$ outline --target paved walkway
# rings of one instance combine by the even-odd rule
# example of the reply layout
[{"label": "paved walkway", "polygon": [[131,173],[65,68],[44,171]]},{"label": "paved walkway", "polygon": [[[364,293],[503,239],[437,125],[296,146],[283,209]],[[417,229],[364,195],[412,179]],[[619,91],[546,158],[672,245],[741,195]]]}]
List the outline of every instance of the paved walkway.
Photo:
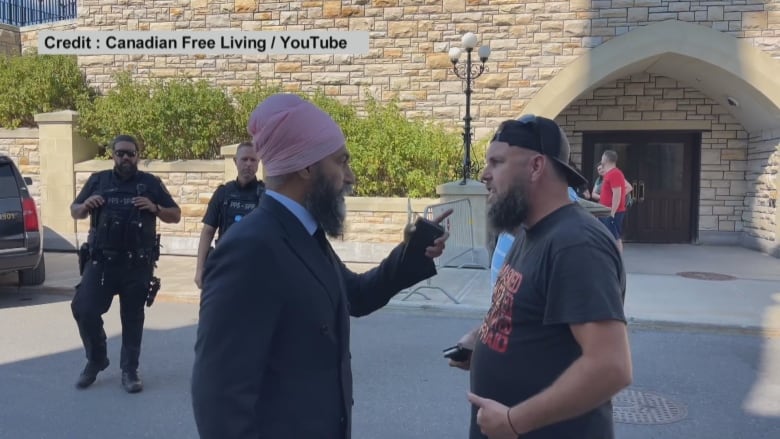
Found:
[{"label": "paved walkway", "polygon": [[[780,260],[761,253],[738,247],[681,245],[637,245],[627,245],[624,256],[628,273],[626,312],[630,320],[636,323],[659,325],[699,325],[737,329],[780,336]],[[480,269],[442,268],[437,276],[416,286],[414,294],[401,293],[391,301],[391,306],[433,309],[451,313],[483,314],[490,304],[489,271]],[[158,264],[157,274],[163,282],[159,300],[173,300],[197,303],[200,294],[193,281],[195,258],[188,256],[171,256],[163,255]],[[47,279],[42,289],[53,292],[71,294],[79,280],[76,255],[72,253],[46,253]],[[0,276],[0,292],[17,290],[14,276]],[[375,263],[347,262],[348,266],[357,273],[374,267]],[[717,277],[725,280],[706,280],[707,277]],[[350,255],[341,255],[346,261]],[[452,299],[441,291],[446,291]]]}]

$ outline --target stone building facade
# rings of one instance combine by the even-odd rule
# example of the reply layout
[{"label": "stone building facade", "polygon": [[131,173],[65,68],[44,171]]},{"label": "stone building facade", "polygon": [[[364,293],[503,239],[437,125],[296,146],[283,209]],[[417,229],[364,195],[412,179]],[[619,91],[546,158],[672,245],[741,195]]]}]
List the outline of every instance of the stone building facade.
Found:
[{"label": "stone building facade", "polygon": [[[139,0],[79,0],[76,24],[78,30],[243,30],[248,31],[365,30],[372,36],[368,55],[136,56],[81,56],[79,61],[91,83],[108,90],[113,72],[130,69],[137,77],[170,77],[185,73],[229,88],[248,87],[258,79],[298,92],[322,88],[328,95],[359,105],[366,92],[384,101],[397,97],[408,116],[423,116],[458,126],[465,109],[461,82],[452,74],[447,52],[467,32],[475,32],[492,49],[487,72],[476,81],[472,103],[476,139],[483,139],[502,120],[528,112],[558,119],[573,138],[574,159],[591,177],[596,153],[608,145],[621,145],[626,165],[637,171],[628,178],[639,183],[645,199],[629,214],[638,219],[629,228],[635,242],[736,242],[780,254],[780,218],[776,207],[780,161],[780,81],[774,73],[780,70],[780,0],[675,1],[659,0],[581,0],[525,2],[509,0],[355,0],[341,1],[177,0],[150,2]],[[644,159],[660,168],[654,173],[637,166]]]}]

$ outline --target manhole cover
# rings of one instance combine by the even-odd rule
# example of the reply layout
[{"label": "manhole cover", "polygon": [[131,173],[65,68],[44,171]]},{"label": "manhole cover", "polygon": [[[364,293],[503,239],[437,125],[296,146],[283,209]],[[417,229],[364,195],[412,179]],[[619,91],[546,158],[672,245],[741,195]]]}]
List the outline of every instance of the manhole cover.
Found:
[{"label": "manhole cover", "polygon": [[632,389],[625,389],[616,395],[612,400],[613,408],[613,417],[614,421],[619,423],[653,425],[654,424],[665,424],[677,422],[687,417],[687,407],[681,404],[654,393]]},{"label": "manhole cover", "polygon": [[677,275],[682,277],[703,280],[721,281],[734,280],[736,279],[736,277],[728,275],[718,273],[706,272],[678,272]]}]

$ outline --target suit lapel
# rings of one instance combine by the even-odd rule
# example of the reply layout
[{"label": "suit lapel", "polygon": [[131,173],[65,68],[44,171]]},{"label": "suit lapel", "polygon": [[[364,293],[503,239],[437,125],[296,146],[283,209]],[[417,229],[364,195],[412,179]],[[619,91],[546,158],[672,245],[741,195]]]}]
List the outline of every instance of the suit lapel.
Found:
[{"label": "suit lapel", "polygon": [[[293,252],[309,270],[325,289],[334,308],[338,310],[344,300],[343,282],[340,271],[321,250],[315,238],[311,236],[295,215],[280,203],[271,197],[262,197],[259,208],[267,211],[277,218],[286,235],[284,238]],[[332,257],[336,257],[331,248]]]}]

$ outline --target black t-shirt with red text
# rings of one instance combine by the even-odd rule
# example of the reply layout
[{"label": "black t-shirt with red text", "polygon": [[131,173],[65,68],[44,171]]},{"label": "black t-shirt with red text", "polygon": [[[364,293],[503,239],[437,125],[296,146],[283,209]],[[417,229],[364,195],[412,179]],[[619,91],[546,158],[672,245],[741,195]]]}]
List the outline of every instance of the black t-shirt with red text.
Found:
[{"label": "black t-shirt with red text", "polygon": [[[520,232],[508,254],[493,292],[492,305],[481,327],[471,362],[471,389],[473,393],[512,406],[539,393],[552,384],[582,353],[568,325],[594,321],[613,320],[625,321],[623,302],[625,290],[625,273],[622,259],[612,236],[598,220],[577,204],[570,204],[555,211],[530,228]],[[611,402],[607,403],[583,415],[521,435],[525,439],[555,438],[606,439],[614,438]],[[473,406],[470,439],[485,439],[475,421],[476,411]]]}]

